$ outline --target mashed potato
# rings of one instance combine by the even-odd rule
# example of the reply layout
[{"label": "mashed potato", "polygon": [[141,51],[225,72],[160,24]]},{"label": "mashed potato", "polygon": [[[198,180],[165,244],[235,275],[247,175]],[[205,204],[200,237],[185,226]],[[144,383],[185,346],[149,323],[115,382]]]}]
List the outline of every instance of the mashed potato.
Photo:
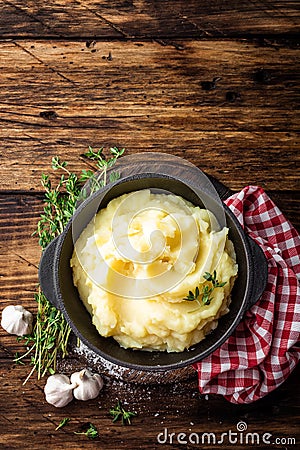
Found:
[{"label": "mashed potato", "polygon": [[[102,209],[88,225],[77,240],[71,262],[74,283],[86,308],[92,316],[93,323],[101,335],[106,337],[111,336],[124,348],[180,352],[201,341],[207,333],[216,327],[219,317],[227,313],[230,301],[230,295],[237,272],[235,253],[232,242],[227,238],[228,228],[220,229],[214,216],[207,210],[195,206],[175,194],[153,193],[149,190],[142,190],[120,196],[109,203],[106,208]],[[212,290],[209,305],[203,301],[203,290],[211,288],[213,284],[204,278],[206,272],[212,273],[216,271],[218,281],[225,285]],[[197,286],[199,290],[199,297],[192,301],[185,300],[190,290],[194,292]]]}]

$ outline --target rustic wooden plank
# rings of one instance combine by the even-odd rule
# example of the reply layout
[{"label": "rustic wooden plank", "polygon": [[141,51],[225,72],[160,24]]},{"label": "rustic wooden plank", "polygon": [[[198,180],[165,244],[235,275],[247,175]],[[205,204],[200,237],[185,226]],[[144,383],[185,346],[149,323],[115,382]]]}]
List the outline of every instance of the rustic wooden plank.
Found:
[{"label": "rustic wooden plank", "polygon": [[[56,41],[42,41],[2,42],[0,48],[1,82],[6,90],[2,93],[20,101],[22,106],[26,98],[28,106],[28,91],[34,87],[38,94],[45,100],[45,89],[48,90],[48,104],[51,108],[53,99],[60,104],[68,94],[74,101],[75,91],[80,101],[82,90],[94,100],[104,102],[109,100],[110,107],[114,110],[115,94],[123,102],[130,100],[144,107],[154,102],[160,107],[165,104],[177,107],[184,106],[205,107],[223,104],[236,107],[255,104],[258,108],[273,107],[287,109],[290,103],[292,107],[296,107],[299,94],[296,88],[299,83],[299,65],[298,50],[284,45],[264,47],[255,41],[245,40],[223,40],[204,41],[176,41],[177,46],[182,45],[180,51],[171,45],[164,46],[157,42],[112,42],[106,41],[96,42],[92,50],[79,41],[66,42]],[[53,94],[58,94],[59,87],[62,92],[56,97],[49,92],[49,84],[54,90]],[[237,96],[225,96],[228,90],[236,92]],[[16,85],[20,85],[21,92],[15,91]]]},{"label": "rustic wooden plank", "polygon": [[[38,265],[41,253],[37,245],[33,245],[25,235],[24,239],[26,244],[18,245],[19,239],[15,245],[6,245],[0,242],[0,287],[1,291],[0,298],[1,309],[10,304],[21,304],[25,307],[28,307],[32,312],[36,312],[36,304],[34,300],[34,294],[36,290],[38,282]],[[20,230],[21,226],[16,229]]]},{"label": "rustic wooden plank", "polygon": [[1,38],[21,36],[35,37],[38,36],[48,37],[73,36],[78,36],[82,35],[89,36],[99,35],[103,37],[122,37],[122,34],[115,30],[108,22],[87,9],[78,2],[74,1],[52,1],[48,4],[42,1],[38,3],[35,2],[30,4],[13,0],[4,0],[0,6],[0,34]]},{"label": "rustic wooden plank", "polygon": [[300,32],[298,0],[254,0],[250,2],[245,0],[227,2],[216,0],[208,2],[167,0],[163,2],[154,2],[143,0],[133,1],[117,0],[113,1],[109,0],[102,1],[96,0],[66,0],[62,3],[56,0],[48,4],[40,0],[28,3],[17,0],[5,0],[0,7],[0,25],[2,37],[20,36],[33,37],[39,36],[62,37],[79,36],[123,38],[148,37],[170,38],[179,37],[210,37],[239,36],[261,34],[267,35],[282,34],[288,35]]},{"label": "rustic wooden plank", "polygon": [[209,174],[216,177],[230,188],[237,190],[249,184],[257,184],[269,190],[294,190],[299,189],[299,176],[296,168],[299,163],[299,154],[297,150],[297,135],[293,133],[263,133],[201,132],[173,132],[160,130],[149,132],[125,130],[116,132],[107,128],[101,129],[86,128],[82,129],[55,129],[55,135],[52,128],[37,129],[32,127],[27,128],[15,125],[7,134],[0,133],[0,137],[2,141],[2,149],[0,156],[1,189],[8,191],[21,191],[28,190],[40,192],[41,188],[40,180],[42,173],[51,171],[51,158],[56,155],[69,162],[71,170],[76,171],[89,168],[87,163],[80,155],[87,151],[89,144],[96,148],[103,146],[107,149],[111,146],[126,147],[126,154],[133,154],[139,152],[155,151],[168,153],[185,158]]},{"label": "rustic wooden plank", "polygon": [[[25,307],[28,307],[32,312],[36,312],[36,305],[34,298],[38,281],[38,267],[41,251],[37,242],[37,238],[31,235],[36,228],[37,222],[43,207],[43,203],[42,196],[14,196],[2,195],[0,198],[0,226],[1,230],[0,237],[0,298],[1,310],[6,306],[10,304],[21,304]],[[3,346],[10,336],[4,336],[1,340]]]},{"label": "rustic wooden plank", "polygon": [[[3,263],[0,273],[1,276],[5,275],[14,276],[9,263],[5,264],[5,258],[11,257],[15,262],[11,264],[14,270],[16,269],[15,261],[16,262],[19,258],[21,267],[28,264],[30,265],[29,269],[34,271],[39,262],[40,252],[37,248],[38,246],[38,237],[31,235],[35,230],[44,205],[43,194],[28,195],[27,193],[21,194],[14,193],[6,194],[0,192],[0,226],[1,230],[0,237],[0,253]],[[283,213],[293,224],[296,228],[300,229],[299,205],[300,203],[300,191],[267,191],[270,197],[277,205]],[[20,272],[24,271],[21,268]],[[0,294],[3,293],[3,289]]]},{"label": "rustic wooden plank", "polygon": [[[2,43],[0,49],[1,73],[0,108],[1,168],[2,190],[39,190],[40,173],[48,166],[51,156],[58,154],[78,168],[80,155],[89,146],[106,146],[115,145],[127,148],[128,154],[139,151],[166,151],[185,157],[235,190],[246,184],[253,183],[261,184],[268,189],[278,190],[278,180],[273,173],[284,173],[284,177],[280,177],[280,189],[291,190],[298,189],[298,175],[294,168],[299,161],[296,132],[299,128],[299,63],[296,49],[285,48],[261,47],[250,41],[221,41],[186,41],[184,49],[180,51],[171,46],[162,46],[155,42],[144,42],[141,46],[134,42],[97,42],[93,53],[79,42],[44,42]],[[216,77],[222,77],[214,86],[206,85]]]},{"label": "rustic wooden plank", "polygon": [[[220,440],[221,433],[231,431],[235,432],[237,423],[242,420],[248,424],[248,432],[258,432],[261,440],[264,433],[272,433],[272,443],[276,437],[292,437],[299,440],[299,430],[296,425],[300,415],[295,402],[295,396],[299,391],[299,370],[295,370],[290,379],[274,392],[259,402],[249,405],[231,405],[219,396],[209,396],[208,400],[198,394],[196,382],[182,382],[167,387],[158,385],[146,386],[105,379],[105,387],[97,399],[86,402],[74,401],[62,409],[56,409],[45,402],[42,390],[44,380],[38,383],[33,380],[22,386],[26,371],[24,367],[12,364],[3,368],[2,374],[3,386],[1,397],[0,432],[0,446],[5,450],[39,448],[61,449],[66,448],[90,448],[91,444],[84,436],[73,435],[83,423],[91,422],[97,426],[100,436],[94,443],[102,448],[114,450],[121,447],[128,450],[141,449],[158,449],[163,447],[157,440],[157,436],[167,428],[169,433],[176,433],[172,446],[169,437],[163,448],[171,449],[181,445],[176,441],[178,433],[199,433],[200,440],[203,432],[214,432]],[[138,415],[133,419],[132,426],[123,427],[119,422],[113,425],[108,410],[115,405],[116,399],[120,399],[128,409],[136,411]],[[65,416],[72,420],[66,427],[59,431],[55,431],[56,427]],[[245,449],[245,444],[238,442],[234,447],[240,450]],[[212,448],[205,440],[202,449]],[[271,415],[272,419],[266,425],[266,418]]]}]

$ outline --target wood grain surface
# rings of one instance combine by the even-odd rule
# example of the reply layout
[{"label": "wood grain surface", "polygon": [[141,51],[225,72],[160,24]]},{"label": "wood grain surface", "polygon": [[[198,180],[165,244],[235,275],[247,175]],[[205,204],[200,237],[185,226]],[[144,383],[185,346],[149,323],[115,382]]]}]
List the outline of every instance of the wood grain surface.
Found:
[{"label": "wood grain surface", "polygon": [[123,39],[141,38],[212,37],[223,38],[227,36],[254,35],[293,35],[299,32],[299,5],[297,0],[238,0],[230,1],[215,0],[208,2],[194,0],[186,1],[166,0],[162,2],[149,0],[107,0],[103,1],[95,0],[66,0],[62,2],[57,0],[46,3],[42,0],[38,0],[24,3],[20,0],[6,0],[1,3],[0,22],[3,37],[18,37],[29,36],[33,38],[38,36],[67,38],[75,36],[88,37]]},{"label": "wood grain surface", "polygon": [[[6,190],[40,190],[40,175],[49,164],[52,155],[57,154],[66,159],[76,168],[79,156],[91,145],[108,147],[114,145],[125,147],[128,153],[147,151],[162,151],[185,157],[236,190],[247,184],[260,184],[267,189],[276,190],[278,186],[278,175],[283,172],[285,177],[280,177],[280,189],[294,190],[299,188],[299,174],[294,170],[299,161],[296,135],[299,125],[299,116],[295,113],[299,104],[299,78],[300,68],[298,50],[285,45],[277,47],[262,47],[251,41],[185,41],[183,50],[148,42],[139,45],[131,42],[99,42],[94,45],[95,54],[81,42],[27,41],[5,42],[0,49],[1,72],[0,87],[1,106],[0,111],[0,138],[4,143],[0,153],[2,188]],[[206,85],[216,78],[221,78],[211,87]],[[111,53],[112,61],[106,58]]]},{"label": "wood grain surface", "polygon": [[[144,152],[164,152],[185,158],[236,191],[248,184],[262,185],[293,225],[300,230],[299,139],[300,72],[299,53],[300,10],[298,0],[204,1],[92,0],[35,1],[4,0],[0,5],[0,311],[8,304],[21,304],[36,313],[34,295],[38,280],[37,272],[41,252],[36,238],[31,236],[44,205],[40,179],[43,171],[57,177],[51,168],[51,158],[56,155],[69,162],[70,169],[75,172],[94,167],[83,155],[89,145],[108,150],[110,146],[124,147],[128,155]],[[272,446],[262,442],[254,448],[295,449],[299,447],[299,367],[277,391],[250,405],[233,405],[220,396],[199,395],[196,374],[190,368],[184,373],[149,377],[105,364],[71,351],[67,359],[60,362],[59,370],[69,374],[87,364],[104,374],[105,386],[99,397],[91,402],[74,401],[65,408],[56,409],[45,402],[43,391],[45,379],[39,381],[33,376],[26,385],[21,385],[30,369],[29,360],[25,366],[13,363],[14,353],[24,351],[21,343],[0,329],[0,447],[4,449],[79,449],[95,447],[105,450],[223,448],[246,449],[245,443],[214,445],[206,441],[203,445],[179,444],[178,433],[215,433],[219,437],[230,430],[235,431],[238,421],[245,421],[249,432],[271,433]],[[119,398],[128,409],[138,412],[131,427],[113,424],[108,412]],[[94,442],[73,433],[89,421],[98,427],[100,436]],[[166,429],[174,436],[159,444],[158,435]],[[56,426],[65,416],[72,419],[65,428],[55,431]]]}]

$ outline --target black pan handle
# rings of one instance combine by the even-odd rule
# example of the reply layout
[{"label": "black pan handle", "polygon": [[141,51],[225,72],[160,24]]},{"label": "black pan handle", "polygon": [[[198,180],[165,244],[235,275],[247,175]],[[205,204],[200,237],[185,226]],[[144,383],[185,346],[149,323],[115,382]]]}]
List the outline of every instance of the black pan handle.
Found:
[{"label": "black pan handle", "polygon": [[55,252],[58,241],[61,236],[58,236],[44,249],[41,258],[39,266],[39,280],[42,291],[46,297],[52,304],[54,306],[59,309],[59,307],[55,293],[55,286],[53,265]]},{"label": "black pan handle", "polygon": [[210,175],[209,176],[206,174],[214,186],[221,200],[224,200],[231,196],[234,193],[231,190],[218,180],[217,179]]},{"label": "black pan handle", "polygon": [[251,237],[247,236],[248,241],[251,253],[252,260],[253,264],[253,272],[254,276],[252,281],[252,285],[251,296],[250,296],[247,308],[248,309],[256,303],[263,293],[266,287],[267,282],[268,278],[268,265],[267,260],[264,253],[258,244],[251,239]]}]

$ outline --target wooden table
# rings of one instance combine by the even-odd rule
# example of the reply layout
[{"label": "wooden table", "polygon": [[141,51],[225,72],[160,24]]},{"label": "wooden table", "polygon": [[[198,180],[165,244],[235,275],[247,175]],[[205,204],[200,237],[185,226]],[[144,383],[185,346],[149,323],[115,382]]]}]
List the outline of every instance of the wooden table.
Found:
[{"label": "wooden table", "polygon": [[[40,252],[36,238],[31,236],[43,207],[43,195],[40,182],[42,172],[50,172],[51,159],[55,154],[68,162],[74,171],[89,167],[81,156],[89,147],[126,147],[126,153],[161,151],[186,158],[236,191],[248,184],[260,184],[299,230],[299,205],[299,113],[299,4],[297,0],[186,1],[125,1],[67,0],[60,2],[5,0],[0,4],[0,81],[1,85],[0,128],[1,147],[0,186],[1,241],[0,248],[0,307],[20,303],[35,312],[34,296]],[[63,409],[56,409],[45,402],[43,392],[44,380],[37,381],[33,376],[26,385],[21,386],[29,368],[13,363],[14,354],[23,348],[14,338],[1,330],[0,358],[1,362],[0,445],[3,449],[88,448],[92,446],[103,449],[199,448],[177,442],[178,433],[229,432],[241,420],[247,423],[249,432],[268,433],[283,440],[272,448],[299,448],[299,369],[275,392],[251,405],[232,405],[219,396],[203,396],[198,393],[196,376],[170,384],[144,384],[107,376],[104,390],[97,399],[87,403],[75,401]],[[108,412],[118,398],[138,413],[131,426],[113,425]],[[91,421],[98,427],[101,437],[93,442],[74,433],[83,423]],[[156,437],[166,428],[175,433],[174,444],[160,444]],[[71,417],[70,425],[60,430],[54,429],[63,417]],[[297,438],[297,445],[289,445],[287,438]],[[222,448],[212,444],[205,444],[201,448]],[[243,449],[246,445],[236,444],[228,447]],[[259,448],[271,447],[262,443]]]}]

